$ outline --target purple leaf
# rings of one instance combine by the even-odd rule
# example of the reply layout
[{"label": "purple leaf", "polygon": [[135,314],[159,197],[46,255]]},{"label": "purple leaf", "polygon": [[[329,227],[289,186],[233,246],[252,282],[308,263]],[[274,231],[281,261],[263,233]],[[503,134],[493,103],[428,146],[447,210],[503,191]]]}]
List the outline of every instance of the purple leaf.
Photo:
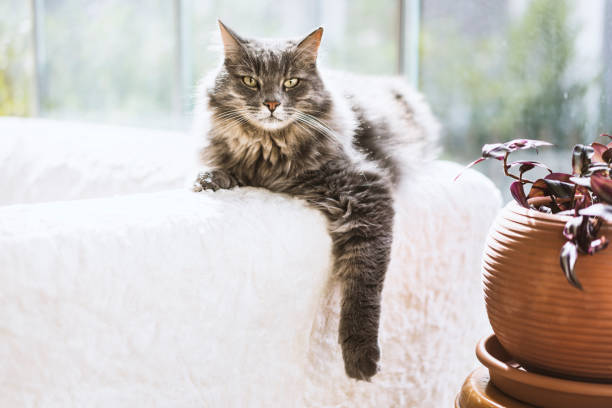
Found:
[{"label": "purple leaf", "polygon": [[558,212],[557,215],[569,216],[573,216],[575,215],[575,211],[573,210],[563,210],[565,211]]},{"label": "purple leaf", "polygon": [[499,143],[494,144],[485,144],[482,149],[482,158],[494,158],[500,160],[504,158],[505,154],[512,151],[505,144]]},{"label": "purple leaf", "polygon": [[527,198],[542,197],[547,196],[547,187],[546,182],[542,179],[538,179],[533,183]]},{"label": "purple leaf", "polygon": [[521,174],[532,169],[537,166],[538,167],[543,168],[547,170],[551,173],[553,173],[553,171],[544,164],[539,162],[533,161],[516,161],[508,164],[509,168],[512,168],[517,166],[520,165],[519,171]]},{"label": "purple leaf", "polygon": [[608,147],[602,144],[597,142],[592,142],[591,146],[594,150],[594,154],[592,158],[593,163],[594,162],[604,162],[602,155],[607,149],[608,151]]},{"label": "purple leaf", "polygon": [[562,173],[550,173],[542,179],[539,179],[534,182],[530,191],[527,198],[529,198],[549,196],[553,193],[549,189],[545,180],[556,180],[564,182],[569,183],[572,176],[570,174]]},{"label": "purple leaf", "polygon": [[608,248],[607,247],[609,243],[606,237],[604,235],[600,238],[592,241],[589,248],[588,252],[591,256],[598,252],[606,248]]},{"label": "purple leaf", "polygon": [[595,204],[585,209],[579,211],[580,215],[594,216],[599,217],[605,220],[609,223],[612,223],[612,205],[604,204],[598,203],[600,204]]},{"label": "purple leaf", "polygon": [[575,240],[584,221],[584,216],[577,216],[579,217],[574,217],[567,221],[564,227],[563,232],[564,237],[569,241],[573,241]]},{"label": "purple leaf", "polygon": [[595,174],[600,174],[600,173],[604,175],[608,173],[610,170],[610,168],[607,163],[599,162],[597,162],[590,165],[587,173],[585,173],[585,176],[591,176]]},{"label": "purple leaf", "polygon": [[593,217],[589,217],[579,216],[584,219],[578,228],[577,233],[573,242],[577,245],[578,251],[584,253],[588,253],[591,249],[591,242],[596,239],[596,235],[599,228],[601,224],[598,218]]},{"label": "purple leaf", "polygon": [[579,210],[588,207],[592,205],[592,198],[587,187],[576,185],[576,192],[574,198],[575,199],[574,206],[574,210],[576,215],[578,214]]},{"label": "purple leaf", "polygon": [[544,179],[551,180],[558,180],[564,182],[569,183],[572,176],[572,175],[565,173],[560,173],[554,172],[544,177]]},{"label": "purple leaf", "polygon": [[482,157],[476,160],[475,160],[469,164],[463,169],[461,171],[454,179],[453,181],[456,181],[465,171],[466,170],[481,162],[486,160],[486,158]]},{"label": "purple leaf", "polygon": [[550,193],[556,197],[561,198],[570,198],[574,196],[575,190],[575,185],[570,183],[563,182],[558,180],[550,180],[545,178],[544,181],[547,185],[547,189]]},{"label": "purple leaf", "polygon": [[612,139],[612,135],[608,134],[601,134],[600,137],[607,137]]},{"label": "purple leaf", "polygon": [[515,139],[505,143],[487,144],[483,146],[482,153],[482,157],[488,158],[490,157],[502,160],[507,153],[513,152],[519,150],[532,149],[536,149],[541,146],[551,146],[552,144],[544,141],[525,139]]},{"label": "purple leaf", "polygon": [[574,148],[572,156],[572,165],[573,173],[579,175],[579,176],[585,173],[591,163],[591,159],[594,155],[595,151],[593,147],[587,145],[577,144]]},{"label": "purple leaf", "polygon": [[[596,239],[597,233],[601,225],[601,221],[598,217],[581,216],[574,217],[567,221],[564,227],[563,232],[564,237],[569,241],[575,244],[579,252],[591,254],[607,245],[605,238],[601,241]],[[594,244],[592,243],[595,241],[599,241]]]},{"label": "purple leaf", "polygon": [[590,177],[571,177],[570,180],[572,182],[579,186],[585,187],[590,189],[591,187],[591,181]]},{"label": "purple leaf", "polygon": [[466,168],[470,168],[479,163],[486,160],[486,158],[482,158],[482,157],[472,162],[466,166]]},{"label": "purple leaf", "polygon": [[492,158],[499,160],[504,160],[506,154],[514,151],[528,149],[536,149],[541,146],[551,146],[552,144],[548,142],[528,139],[516,139],[505,143],[485,144],[482,149],[482,157],[467,165],[465,169],[458,174],[454,179],[456,181],[463,173],[467,169],[487,159]]},{"label": "purple leaf", "polygon": [[603,161],[607,163],[611,163],[612,161],[612,148],[608,148],[607,150],[602,153],[602,157]]},{"label": "purple leaf", "polygon": [[564,273],[566,278],[571,285],[581,290],[582,290],[582,286],[575,276],[574,269],[578,254],[576,246],[573,242],[566,242],[562,248],[560,256],[560,261],[561,267]]},{"label": "purple leaf", "polygon": [[516,201],[518,203],[522,206],[526,208],[530,208],[525,195],[523,185],[521,182],[517,181],[512,183],[510,187],[510,191],[513,197]]},{"label": "purple leaf", "polygon": [[512,151],[528,149],[536,149],[542,146],[552,146],[552,144],[548,142],[538,140],[526,139],[516,139],[505,143],[506,146]]},{"label": "purple leaf", "polygon": [[608,178],[598,175],[593,175],[591,178],[591,188],[593,192],[600,198],[600,200],[609,204],[612,204],[612,179]]},{"label": "purple leaf", "polygon": [[603,219],[599,217],[589,217],[589,227],[592,240],[593,239],[595,239],[598,232],[600,228],[604,223]]}]

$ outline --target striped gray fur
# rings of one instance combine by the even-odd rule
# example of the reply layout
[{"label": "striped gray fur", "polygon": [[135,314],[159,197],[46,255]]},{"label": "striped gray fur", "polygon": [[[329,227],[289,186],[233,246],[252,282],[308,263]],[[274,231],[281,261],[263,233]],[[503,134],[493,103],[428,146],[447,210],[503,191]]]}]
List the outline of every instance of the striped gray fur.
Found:
[{"label": "striped gray fur", "polygon": [[[224,60],[215,77],[200,87],[196,119],[196,123],[208,123],[205,128],[195,127],[205,142],[200,155],[205,169],[198,176],[193,190],[229,188],[237,186],[255,186],[301,198],[326,216],[332,243],[334,276],[340,280],[343,292],[339,336],[347,376],[367,381],[377,372],[380,355],[378,335],[382,287],[390,258],[394,212],[394,188],[401,179],[409,177],[412,167],[433,156],[439,127],[424,100],[400,78],[358,76],[345,73],[321,72],[317,66],[317,54],[323,30],[319,28],[300,41],[269,41],[246,39],[219,23],[224,47]],[[286,81],[293,78],[299,79],[296,86],[288,87]]]}]

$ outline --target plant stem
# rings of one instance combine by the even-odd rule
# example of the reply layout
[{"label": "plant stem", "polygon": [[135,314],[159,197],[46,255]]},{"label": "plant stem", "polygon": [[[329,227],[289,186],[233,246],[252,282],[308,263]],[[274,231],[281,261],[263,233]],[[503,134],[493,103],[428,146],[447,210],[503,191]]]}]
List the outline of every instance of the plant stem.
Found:
[{"label": "plant stem", "polygon": [[533,184],[533,182],[529,180],[526,180],[522,179],[522,174],[521,172],[521,177],[518,177],[508,172],[508,171],[510,167],[507,163],[507,159],[508,159],[510,152],[507,152],[504,157],[504,163],[503,163],[505,175],[514,179],[522,183],[523,184],[529,183]]}]

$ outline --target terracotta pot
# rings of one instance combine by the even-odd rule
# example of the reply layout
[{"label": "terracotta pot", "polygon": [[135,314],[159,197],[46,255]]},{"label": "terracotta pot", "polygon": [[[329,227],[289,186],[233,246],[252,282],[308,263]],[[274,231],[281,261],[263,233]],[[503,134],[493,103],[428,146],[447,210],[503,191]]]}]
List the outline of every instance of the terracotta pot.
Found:
[{"label": "terracotta pot", "polygon": [[[483,272],[485,299],[490,323],[500,343],[511,355],[529,369],[569,377],[612,382],[612,247],[592,256],[580,255],[574,271],[585,289],[581,291],[568,284],[560,267],[559,256],[561,248],[565,241],[562,232],[565,223],[569,217],[546,214],[523,208],[512,202],[505,207],[497,218],[489,235],[483,261]],[[599,232],[612,240],[612,225],[606,223]]]}]

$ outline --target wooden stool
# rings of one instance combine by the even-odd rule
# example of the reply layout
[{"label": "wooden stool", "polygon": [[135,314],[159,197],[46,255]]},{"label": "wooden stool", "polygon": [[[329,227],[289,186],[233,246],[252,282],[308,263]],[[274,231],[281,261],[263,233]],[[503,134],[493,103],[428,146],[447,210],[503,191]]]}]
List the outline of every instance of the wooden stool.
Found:
[{"label": "wooden stool", "polygon": [[465,381],[460,392],[455,401],[455,408],[537,408],[533,406],[525,404],[510,397],[498,390],[490,381],[488,369],[481,367],[472,372]]}]

